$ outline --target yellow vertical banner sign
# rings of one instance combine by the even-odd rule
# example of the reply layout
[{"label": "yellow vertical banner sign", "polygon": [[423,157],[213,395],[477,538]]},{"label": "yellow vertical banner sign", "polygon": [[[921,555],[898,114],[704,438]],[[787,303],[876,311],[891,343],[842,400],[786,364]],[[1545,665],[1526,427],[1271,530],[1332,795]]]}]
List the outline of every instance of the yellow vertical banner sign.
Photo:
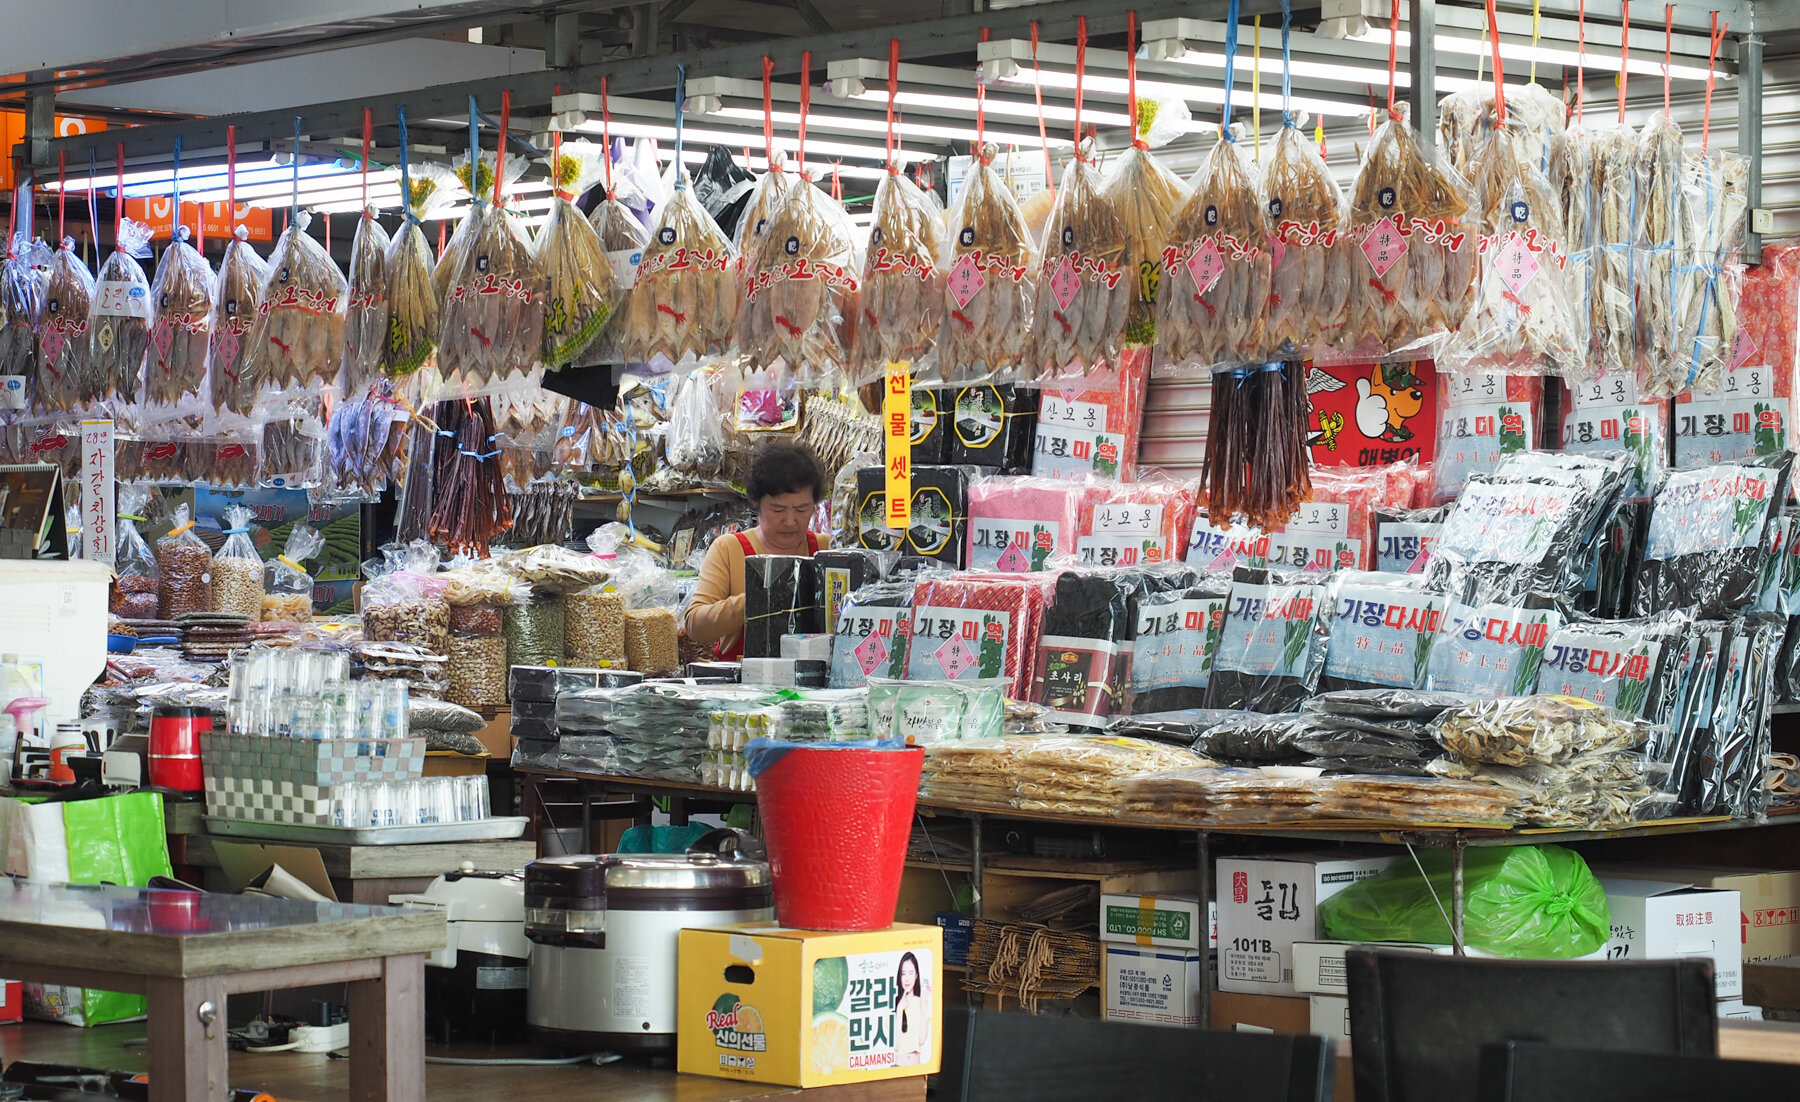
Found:
[{"label": "yellow vertical banner sign", "polygon": [[883,407],[883,418],[886,443],[886,526],[903,531],[910,526],[910,503],[912,492],[911,438],[910,427],[912,378],[909,361],[892,361],[887,364],[887,382]]}]

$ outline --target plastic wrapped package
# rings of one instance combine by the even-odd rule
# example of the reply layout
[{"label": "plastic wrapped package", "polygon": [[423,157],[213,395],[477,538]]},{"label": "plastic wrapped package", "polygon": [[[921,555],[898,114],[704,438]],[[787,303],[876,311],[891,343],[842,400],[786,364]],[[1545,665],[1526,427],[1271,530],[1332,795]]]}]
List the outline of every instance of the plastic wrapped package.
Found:
[{"label": "plastic wrapped package", "polygon": [[1305,440],[1311,402],[1306,389],[1306,369],[1302,364],[1269,363],[1258,366],[1236,368],[1215,377],[1202,483],[1205,516],[1215,525],[1225,528],[1241,518],[1266,531],[1284,527],[1297,507],[1312,496],[1310,473],[1311,457]]},{"label": "plastic wrapped package", "polygon": [[[1007,686],[1005,679],[980,679],[960,681],[893,680],[879,676],[870,676],[867,697],[868,730],[876,735],[904,739],[907,745],[933,747],[967,742],[994,746],[1002,738]],[[942,796],[947,783],[951,788],[968,784],[962,776],[950,777],[940,772],[933,780],[933,788]],[[998,784],[990,794],[1003,804],[1007,792]]]},{"label": "plastic wrapped package", "polygon": [[908,580],[873,583],[857,589],[840,605],[832,628],[831,688],[855,688],[867,684],[870,677],[904,678],[907,674],[915,582]]},{"label": "plastic wrapped package", "polygon": [[194,524],[189,505],[176,506],[171,532],[156,542],[159,618],[171,621],[193,613],[210,612],[212,603],[211,582],[212,553],[193,530]]},{"label": "plastic wrapped package", "polygon": [[65,237],[52,260],[50,281],[44,295],[44,306],[39,331],[39,368],[34,398],[38,409],[46,411],[75,411],[99,389],[93,385],[89,341],[89,313],[96,287],[92,274],[74,250],[75,240]]},{"label": "plastic wrapped package", "polygon": [[1682,224],[1678,239],[1684,245],[1675,270],[1676,348],[1681,358],[1670,382],[1675,383],[1685,365],[1687,386],[1716,387],[1724,370],[1734,362],[1736,328],[1743,277],[1735,262],[1747,215],[1748,163],[1735,153],[1715,151],[1711,155],[1686,159],[1679,214]]},{"label": "plastic wrapped package", "polygon": [[1268,565],[1300,569],[1367,569],[1371,563],[1373,508],[1383,493],[1388,476],[1384,468],[1319,467],[1311,472],[1312,499],[1298,506],[1283,527],[1269,533]]},{"label": "plastic wrapped package", "polygon": [[138,526],[147,522],[144,514],[152,495],[149,487],[121,484],[118,489],[117,511],[118,533],[114,568],[115,574],[110,593],[110,612],[123,619],[157,619],[159,610],[157,562]]},{"label": "plastic wrapped package", "polygon": [[256,322],[248,336],[248,362],[243,370],[261,382],[283,391],[329,379],[338,368],[344,343],[344,324],[348,285],[343,274],[321,244],[306,233],[312,216],[302,210],[277,241],[267,266],[267,277],[260,294]]},{"label": "plastic wrapped package", "polygon": [[1413,575],[1344,570],[1333,575],[1326,591],[1333,608],[1328,627],[1326,654],[1319,684],[1323,691],[1384,687],[1417,689],[1425,685],[1427,664],[1449,601],[1444,595],[1427,589],[1423,578]]},{"label": "plastic wrapped package", "polygon": [[814,634],[823,630],[823,611],[814,603],[816,590],[814,564],[809,556],[751,555],[745,559],[745,629],[743,653],[746,658],[780,658],[782,636],[790,634]]},{"label": "plastic wrapped package", "polygon": [[594,206],[589,215],[590,225],[594,228],[614,274],[615,291],[618,297],[613,319],[604,334],[603,340],[610,346],[620,328],[620,319],[626,315],[629,297],[636,283],[639,263],[649,240],[649,230],[625,204],[609,195]]},{"label": "plastic wrapped package", "polygon": [[880,379],[887,361],[921,362],[930,354],[941,330],[945,300],[944,273],[937,263],[944,250],[943,213],[935,197],[898,172],[891,171],[882,177],[875,194],[868,245],[862,262],[863,286],[858,302],[859,316],[855,334],[852,382],[859,384]]},{"label": "plastic wrapped package", "polygon": [[188,242],[188,226],[178,228],[175,242],[166,248],[158,264],[151,288],[152,324],[150,330],[145,395],[149,402],[166,407],[180,406],[207,393],[207,359],[216,285],[213,271],[203,255]]},{"label": "plastic wrapped package", "polygon": [[1769,798],[1763,772],[1771,750],[1770,721],[1773,698],[1773,674],[1783,626],[1779,618],[1758,612],[1733,619],[1721,653],[1709,738],[1695,746],[1697,781],[1693,810],[1700,814],[1728,814],[1739,819],[1755,819],[1766,811]]},{"label": "plastic wrapped package", "polygon": [[1317,718],[1294,712],[1263,713],[1236,711],[1229,713],[1233,718],[1212,723],[1200,732],[1192,746],[1199,752],[1228,763],[1258,765],[1276,765],[1296,763],[1305,756],[1294,744],[1296,739],[1317,727]]},{"label": "plastic wrapped package", "polygon": [[946,413],[950,424],[947,461],[957,465],[979,466],[1005,474],[1024,474],[1030,470],[1040,396],[1037,392],[1010,384],[984,384],[940,392],[940,400],[950,403]]},{"label": "plastic wrapped package", "polygon": [[125,218],[119,225],[115,247],[96,275],[94,296],[89,311],[89,365],[96,388],[88,393],[94,399],[116,395],[125,403],[134,404],[139,400],[146,354],[148,350],[152,302],[149,281],[135,255],[140,252],[149,256],[150,226]]},{"label": "plastic wrapped package", "polygon": [[249,534],[253,513],[247,506],[235,505],[227,508],[223,517],[226,542],[213,557],[211,568],[212,583],[210,611],[242,616],[254,622],[260,620],[264,593],[264,564]]},{"label": "plastic wrapped package", "polygon": [[1636,247],[1637,218],[1642,203],[1635,163],[1637,139],[1629,127],[1607,122],[1597,124],[1584,132],[1588,153],[1592,267],[1588,306],[1592,373],[1611,376],[1637,371],[1639,360],[1635,297],[1642,259]]},{"label": "plastic wrapped package", "polygon": [[770,239],[768,231],[771,223],[792,192],[805,183],[799,174],[789,170],[785,153],[776,149],[770,155],[768,171],[757,179],[749,194],[748,201],[736,226],[729,236],[736,255],[741,258],[740,275],[746,275],[762,262],[762,253]]},{"label": "plastic wrapped package", "polygon": [[1100,172],[1078,155],[1067,163],[1042,240],[1035,314],[1031,324],[1032,347],[1024,382],[1054,385],[1065,379],[1084,379],[1097,364],[1114,360],[1124,334],[1129,310],[1135,295],[1135,271],[1125,267],[1127,232],[1110,192],[1104,190]]},{"label": "plastic wrapped package", "polygon": [[625,629],[627,662],[631,669],[653,676],[667,675],[680,667],[677,620],[672,610],[665,608],[641,608],[628,610],[625,615]]},{"label": "plastic wrapped package", "polygon": [[1545,827],[1591,830],[1619,829],[1641,819],[1661,817],[1674,807],[1674,799],[1655,788],[1661,767],[1635,752],[1619,751],[1581,754],[1557,764],[1533,762],[1517,766],[1491,765],[1441,757],[1426,766],[1431,775],[1483,784],[1512,798],[1519,822]]},{"label": "plastic wrapped package", "polygon": [[463,239],[461,250],[454,241],[442,260],[452,263],[452,277],[442,299],[437,359],[447,389],[444,396],[468,396],[529,373],[544,356],[546,297],[545,275],[519,221],[505,207],[477,201],[470,216],[475,225]]},{"label": "plastic wrapped package", "polygon": [[1562,625],[1563,617],[1553,599],[1533,594],[1520,598],[1464,603],[1453,599],[1446,611],[1426,665],[1426,687],[1434,691],[1460,692],[1485,697],[1508,697],[1534,691],[1550,633]]},{"label": "plastic wrapped package", "polygon": [[344,394],[359,392],[379,377],[389,335],[390,306],[387,258],[391,241],[370,206],[361,213],[352,242],[345,313],[345,340],[341,386]]},{"label": "plastic wrapped package", "polygon": [[1585,364],[1579,375],[1588,379],[1603,374],[1594,351],[1593,326],[1596,265],[1595,239],[1600,209],[1600,197],[1593,188],[1593,138],[1577,121],[1561,133],[1549,150],[1544,168],[1551,190],[1557,198],[1561,219],[1558,237],[1562,244],[1563,278]]},{"label": "plastic wrapped package", "polygon": [[1029,352],[1036,288],[1029,276],[1035,268],[1035,253],[1016,198],[991,164],[997,148],[985,144],[965,181],[962,193],[946,217],[948,236],[941,265],[945,271],[945,324],[938,344],[935,380],[950,384],[969,384],[1012,375]]},{"label": "plastic wrapped package", "polygon": [[1771,245],[1764,250],[1762,263],[1748,268],[1744,275],[1734,344],[1729,361],[1713,386],[1697,386],[1676,396],[1673,413],[1676,427],[1673,466],[1688,467],[1776,453],[1790,446],[1794,409],[1792,372],[1782,365],[1795,363],[1795,333],[1800,330],[1800,249],[1787,245]]},{"label": "plastic wrapped package", "polygon": [[1263,347],[1281,359],[1297,359],[1314,348],[1339,341],[1355,258],[1340,230],[1341,194],[1315,144],[1294,125],[1282,126],[1261,182],[1262,198],[1271,230],[1270,246],[1272,269]]},{"label": "plastic wrapped package", "polygon": [[1755,599],[1766,531],[1787,495],[1793,455],[1785,452],[1778,456],[1666,473],[1656,492],[1635,588],[1635,609],[1640,616],[1675,608],[1695,607],[1700,615],[1715,615],[1748,605]]},{"label": "plastic wrapped package", "polygon": [[617,308],[620,297],[616,274],[597,232],[574,204],[574,199],[599,182],[605,171],[606,149],[586,142],[568,142],[561,145],[555,157],[555,195],[550,212],[538,230],[534,247],[535,261],[547,289],[544,313],[543,360],[552,370],[580,361],[603,331]]},{"label": "plastic wrapped package", "polygon": [[[1465,944],[1502,958],[1573,959],[1598,951],[1612,935],[1604,888],[1576,852],[1558,846],[1511,846],[1469,850],[1463,862]],[[1425,849],[1416,855],[1425,872],[1405,861],[1374,877],[1355,884],[1319,903],[1320,929],[1329,938],[1360,942],[1390,941],[1451,944],[1455,941],[1444,904],[1453,895],[1452,855],[1445,850]]]},{"label": "plastic wrapped package", "polygon": [[1592,455],[1626,450],[1633,458],[1632,476],[1624,494],[1628,498],[1644,498],[1654,489],[1668,465],[1667,449],[1669,400],[1639,397],[1635,373],[1603,376],[1568,386],[1567,392],[1571,397],[1561,428],[1561,446],[1565,452]]},{"label": "plastic wrapped package", "polygon": [[1710,739],[1721,675],[1728,667],[1731,624],[1717,620],[1697,620],[1678,644],[1672,661],[1670,703],[1645,746],[1644,761],[1661,769],[1658,791],[1674,801],[1673,813],[1690,814],[1697,804],[1703,752]]},{"label": "plastic wrapped package", "polygon": [[895,569],[900,556],[890,552],[877,552],[854,548],[822,549],[812,556],[814,580],[813,604],[819,611],[819,630],[829,632],[835,630],[838,611],[851,595],[868,585],[886,581]]},{"label": "plastic wrapped package", "polygon": [[1186,546],[1188,530],[1195,516],[1192,486],[1155,477],[1130,483],[1101,487],[1095,492],[1082,495],[1080,521],[1075,542],[1076,559],[1082,566],[1140,566],[1177,562]]},{"label": "plastic wrapped package", "polygon": [[1241,566],[1234,570],[1225,623],[1208,684],[1206,707],[1273,713],[1292,709],[1319,687],[1331,612],[1323,576],[1285,573]]},{"label": "plastic wrapped package", "polygon": [[1210,374],[1215,366],[1267,359],[1266,312],[1271,280],[1271,255],[1268,217],[1237,142],[1221,136],[1203,161],[1172,229],[1163,262],[1169,293],[1158,295],[1158,346],[1167,363],[1180,373]]},{"label": "plastic wrapped package", "polygon": [[1149,741],[1114,736],[1040,738],[1020,745],[1012,751],[1013,806],[1021,810],[1111,816],[1116,815],[1123,785],[1128,778],[1204,767],[1215,764],[1194,751]]},{"label": "plastic wrapped package", "polygon": [[966,564],[970,569],[1021,573],[1042,570],[1058,561],[1074,561],[1083,516],[1091,511],[1092,503],[1104,492],[1100,487],[1053,479],[986,477],[971,481],[968,494],[968,541]]},{"label": "plastic wrapped package", "polygon": [[1130,665],[1131,711],[1133,715],[1203,706],[1215,656],[1223,636],[1232,578],[1227,574],[1198,574],[1189,570],[1143,572],[1138,599],[1138,620]]},{"label": "plastic wrapped package", "polygon": [[663,207],[638,267],[637,282],[629,299],[617,342],[621,356],[632,362],[647,362],[659,354],[674,362],[691,353],[695,356],[721,354],[732,338],[741,296],[734,275],[734,252],[726,238],[683,182]]},{"label": "plastic wrapped package", "polygon": [[1184,561],[1191,565],[1214,571],[1229,570],[1237,566],[1264,567],[1269,566],[1269,554],[1275,548],[1269,534],[1236,518],[1227,526],[1213,524],[1202,507],[1196,513],[1184,554]]},{"label": "plastic wrapped package", "polygon": [[534,591],[527,599],[508,603],[503,613],[503,632],[506,643],[508,666],[539,666],[560,664],[564,658],[564,639],[566,631],[564,598],[558,594]]},{"label": "plastic wrapped package", "polygon": [[737,315],[737,347],[758,367],[771,366],[778,358],[803,385],[821,386],[832,380],[848,358],[849,335],[860,279],[850,223],[844,207],[804,177],[791,190],[764,229],[764,243],[753,265],[745,264],[745,296]]},{"label": "plastic wrapped package", "polygon": [[240,225],[226,246],[219,269],[210,327],[210,392],[213,411],[248,417],[255,412],[265,379],[252,370],[250,335],[260,315],[263,289],[268,280],[268,265],[247,242],[248,230]]},{"label": "plastic wrapped package", "polygon": [[1433,724],[1434,737],[1444,749],[1465,762],[1509,766],[1562,763],[1581,755],[1613,753],[1642,747],[1650,736],[1650,725],[1614,708],[1572,697],[1538,696],[1505,696],[1467,704],[1444,713]]},{"label": "plastic wrapped package", "polygon": [[721,395],[729,362],[702,366],[682,376],[677,383],[665,440],[665,454],[669,464],[677,470],[695,477],[717,476],[725,462],[729,440],[726,428],[727,411]]},{"label": "plastic wrapped package", "polygon": [[1465,177],[1471,176],[1479,155],[1498,128],[1498,115],[1492,85],[1478,83],[1443,97],[1437,104],[1437,143],[1447,163]]},{"label": "plastic wrapped package", "polygon": [[405,544],[392,544],[382,548],[382,563],[365,565],[365,576],[369,579],[363,590],[364,637],[372,641],[410,644],[436,655],[445,655],[449,608],[444,596],[447,583],[437,577],[439,555],[436,548],[420,538]]},{"label": "plastic wrapped package", "polygon": [[1627,716],[1661,723],[1674,700],[1673,673],[1680,642],[1689,622],[1685,614],[1671,613],[1642,619],[1610,621],[1578,620],[1567,622],[1549,634],[1535,692],[1586,700],[1618,709]]},{"label": "plastic wrapped package", "polygon": [[955,568],[966,566],[963,557],[968,541],[968,490],[971,478],[979,469],[945,466],[919,466],[915,464],[912,473],[911,519],[906,532],[906,549],[909,553],[933,559]]},{"label": "plastic wrapped package", "polygon": [[35,382],[38,363],[37,329],[41,322],[44,295],[48,281],[45,275],[54,256],[41,241],[35,242],[25,233],[15,233],[8,244],[9,250],[4,265],[0,265],[0,314],[5,319],[0,324],[0,375],[24,377]]},{"label": "plastic wrapped package", "polygon": [[498,708],[506,705],[507,671],[507,645],[504,636],[489,634],[468,634],[453,632],[448,636],[447,669],[449,681],[445,697],[450,702],[472,708]]},{"label": "plastic wrapped package", "polygon": [[[1155,106],[1152,118],[1165,122],[1158,138],[1149,138],[1141,116],[1136,128],[1138,139],[1114,158],[1105,178],[1104,194],[1110,199],[1123,223],[1127,248],[1123,263],[1132,292],[1124,337],[1126,348],[1147,348],[1167,340],[1157,328],[1163,297],[1161,291],[1173,278],[1168,262],[1168,245],[1185,239],[1178,229],[1191,189],[1148,151],[1150,146],[1162,144],[1186,128],[1176,121],[1187,112],[1177,98]],[[1139,96],[1140,117],[1151,101]]]},{"label": "plastic wrapped package", "polygon": [[1339,690],[1321,693],[1308,700],[1304,706],[1307,711],[1342,718],[1369,718],[1386,721],[1401,720],[1433,720],[1447,711],[1475,701],[1473,697],[1466,694],[1416,689],[1378,688],[1357,690]]},{"label": "plastic wrapped package", "polygon": [[1052,389],[1041,392],[1031,469],[1033,476],[1081,480],[1094,476],[1128,482],[1135,477],[1147,384],[1153,349],[1129,348],[1119,356],[1117,371],[1096,379],[1111,384],[1073,392]]},{"label": "plastic wrapped package", "polygon": [[[733,160],[730,150],[720,145],[712,145],[694,180],[694,190],[702,205],[728,236],[733,233],[746,207],[755,182],[752,174]],[[586,186],[567,189],[577,194],[587,190]],[[599,151],[602,158],[606,151]]]},{"label": "plastic wrapped package", "polygon": [[314,580],[303,565],[304,561],[318,555],[325,545],[325,536],[306,524],[296,524],[291,529],[283,550],[267,562],[263,587],[265,591],[259,617],[262,622],[303,623],[310,620],[312,613]]},{"label": "plastic wrapped package", "polygon": [[1681,127],[1667,112],[1658,112],[1644,126],[1632,151],[1638,202],[1636,210],[1633,266],[1637,349],[1645,369],[1647,390],[1653,394],[1671,394],[1686,388],[1692,381],[1688,373],[1690,357],[1680,345],[1678,321],[1680,315],[1678,266],[1697,257],[1682,216],[1683,190],[1688,179]]},{"label": "plastic wrapped package", "polygon": [[1030,699],[1038,643],[1046,598],[1041,579],[961,573],[947,576],[926,576],[916,583],[913,602],[912,632],[908,647],[907,672],[908,678],[961,680],[1005,676],[1013,685],[1008,695],[1016,699]]},{"label": "plastic wrapped package", "polygon": [[1376,509],[1372,514],[1374,559],[1374,569],[1385,572],[1412,573],[1422,571],[1440,535],[1446,506],[1427,509]]},{"label": "plastic wrapped package", "polygon": [[1446,501],[1460,494],[1471,474],[1491,469],[1503,456],[1535,448],[1541,416],[1542,380],[1538,377],[1446,372],[1439,374],[1437,447],[1432,467],[1432,488],[1436,501]]},{"label": "plastic wrapped package", "polygon": [[1057,575],[1045,614],[1038,646],[1033,699],[1051,709],[1057,719],[1084,726],[1099,726],[1128,708],[1129,672],[1137,626],[1138,599],[1130,580],[1113,572],[1064,572]]}]

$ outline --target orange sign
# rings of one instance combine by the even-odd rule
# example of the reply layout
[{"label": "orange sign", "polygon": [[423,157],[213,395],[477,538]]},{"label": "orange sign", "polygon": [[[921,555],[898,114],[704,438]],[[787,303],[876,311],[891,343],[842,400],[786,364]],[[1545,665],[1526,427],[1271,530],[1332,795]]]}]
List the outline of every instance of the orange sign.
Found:
[{"label": "orange sign", "polygon": [[[202,234],[206,240],[223,240],[240,224],[247,228],[249,241],[266,242],[273,240],[272,209],[240,203],[229,218],[225,202],[206,203],[203,210],[194,203],[183,202],[181,223]],[[126,216],[150,225],[155,239],[169,239],[173,237],[175,224],[172,214],[173,198],[167,195],[126,200]]]},{"label": "orange sign", "polygon": [[[16,147],[25,138],[25,115],[20,110],[0,110],[0,189],[11,190],[17,183],[12,157]],[[55,136],[59,138],[103,131],[108,127],[104,119],[57,115],[54,120]],[[84,160],[80,170],[85,175],[86,165]],[[77,166],[71,163],[69,167],[72,173]]]}]

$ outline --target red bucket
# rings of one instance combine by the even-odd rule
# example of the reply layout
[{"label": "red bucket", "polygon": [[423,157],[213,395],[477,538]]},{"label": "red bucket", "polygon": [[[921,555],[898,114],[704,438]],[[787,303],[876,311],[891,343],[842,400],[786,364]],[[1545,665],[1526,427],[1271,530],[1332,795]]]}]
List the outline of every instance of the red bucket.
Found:
[{"label": "red bucket", "polygon": [[786,750],[779,760],[756,776],[756,790],[771,869],[777,921],[786,928],[850,931],[885,929],[893,924],[924,758],[924,750],[831,749],[800,747]]}]

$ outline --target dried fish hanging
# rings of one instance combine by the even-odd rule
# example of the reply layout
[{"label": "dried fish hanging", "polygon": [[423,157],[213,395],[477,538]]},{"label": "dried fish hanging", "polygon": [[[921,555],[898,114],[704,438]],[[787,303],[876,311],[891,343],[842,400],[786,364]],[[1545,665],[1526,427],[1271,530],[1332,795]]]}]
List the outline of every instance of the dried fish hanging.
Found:
[{"label": "dried fish hanging", "polygon": [[552,156],[555,195],[550,212],[538,232],[535,244],[536,259],[546,281],[544,362],[552,370],[580,361],[610,321],[620,298],[615,273],[599,236],[574,203],[574,199],[596,184],[604,173],[608,151],[603,147],[584,142],[561,143],[559,133]]},{"label": "dried fish hanging", "polygon": [[201,252],[189,243],[189,227],[182,225],[176,230],[176,239],[162,254],[151,289],[153,314],[146,389],[149,402],[172,409],[185,406],[207,394],[207,359],[216,287],[215,275]]},{"label": "dried fish hanging", "polygon": [[379,377],[388,335],[390,311],[386,255],[391,241],[376,217],[376,209],[368,203],[369,156],[372,137],[372,111],[364,109],[361,153],[362,209],[352,242],[345,327],[345,342],[340,383],[342,394],[359,393]]},{"label": "dried fish hanging", "polygon": [[[617,342],[623,319],[629,313],[631,297],[637,281],[639,263],[649,240],[648,230],[631,208],[619,199],[612,178],[612,141],[607,138],[607,168],[606,197],[592,209],[589,218],[614,273],[617,300],[612,318],[604,332],[602,339],[610,354]],[[603,118],[607,111],[607,79],[602,77]]]},{"label": "dried fish hanging", "polygon": [[1680,283],[1678,271],[1697,247],[1688,235],[1690,227],[1683,218],[1682,190],[1688,179],[1682,131],[1671,114],[1668,69],[1664,64],[1664,110],[1646,123],[1633,150],[1639,201],[1634,243],[1638,254],[1635,286],[1637,341],[1648,393],[1659,396],[1679,392],[1689,385],[1689,357],[1679,343]]},{"label": "dried fish hanging", "polygon": [[920,362],[931,354],[942,323],[944,304],[944,276],[936,261],[943,248],[943,213],[933,194],[924,191],[900,171],[894,116],[898,82],[898,40],[891,40],[889,56],[887,173],[880,179],[873,203],[870,235],[862,266],[863,280],[852,360],[851,385],[863,386],[881,379],[887,361]]},{"label": "dried fish hanging", "polygon": [[94,292],[94,280],[87,266],[74,251],[75,239],[64,237],[53,258],[39,331],[39,369],[35,394],[36,407],[42,411],[68,412],[83,405],[89,369],[88,315]]},{"label": "dried fish hanging", "polygon": [[1592,288],[1589,301],[1590,348],[1597,375],[1615,375],[1636,371],[1639,363],[1635,306],[1635,286],[1642,259],[1635,246],[1637,213],[1641,205],[1635,164],[1636,136],[1622,121],[1600,125],[1587,134],[1592,216]]},{"label": "dried fish hanging", "polygon": [[[1131,299],[1123,339],[1125,348],[1142,348],[1158,343],[1157,323],[1163,287],[1176,278],[1168,264],[1167,245],[1175,239],[1179,215],[1191,189],[1149,152],[1186,133],[1191,120],[1184,102],[1178,98],[1156,100],[1138,95],[1135,76],[1137,27],[1135,11],[1128,14],[1129,51],[1127,57],[1129,111],[1133,127],[1133,142],[1113,163],[1106,176],[1104,191],[1123,223],[1126,252],[1123,260]],[[1235,20],[1228,25],[1228,35],[1235,42]],[[1108,389],[1118,389],[1115,373]]]},{"label": "dried fish hanging", "polygon": [[211,403],[215,413],[229,413],[246,418],[253,415],[264,380],[250,370],[248,339],[260,311],[261,295],[268,278],[268,265],[248,242],[248,230],[240,224],[226,247],[220,266],[210,329],[210,383]]},{"label": "dried fish hanging", "polygon": [[451,189],[441,183],[447,172],[432,165],[412,169],[403,104],[398,109],[403,209],[403,223],[388,245],[383,266],[387,279],[388,325],[381,366],[388,378],[403,379],[416,373],[434,353],[441,324],[440,301],[434,282],[432,255],[420,222],[439,216],[451,203]]},{"label": "dried fish hanging", "polygon": [[248,337],[247,373],[261,384],[285,392],[329,379],[341,363],[347,290],[345,278],[328,253],[306,231],[311,221],[311,212],[298,211],[277,242],[268,265],[268,276],[261,291],[256,322]]},{"label": "dried fish hanging", "polygon": [[762,250],[768,239],[768,225],[799,182],[797,172],[805,167],[802,163],[789,172],[785,153],[774,146],[772,110],[772,79],[774,62],[767,54],[762,59],[763,123],[766,172],[757,180],[732,236],[733,247],[740,259],[738,272],[740,296],[747,297],[747,280],[760,263]]},{"label": "dried fish hanging", "polygon": [[1103,189],[1103,179],[1091,163],[1091,143],[1086,143],[1065,167],[1043,238],[1035,316],[1031,324],[1032,348],[1029,370],[1020,383],[1056,386],[1065,380],[1080,381],[1097,366],[1116,358],[1134,296],[1131,273],[1124,265],[1126,230],[1117,210]]},{"label": "dried fish hanging", "polygon": [[327,428],[324,485],[327,495],[350,500],[373,500],[398,472],[400,446],[404,439],[408,412],[387,383],[378,383],[349,396],[334,409]]},{"label": "dried fish hanging", "polygon": [[1270,289],[1271,261],[1265,209],[1232,135],[1225,131],[1215,143],[1195,176],[1195,187],[1178,218],[1166,256],[1166,270],[1179,273],[1161,303],[1160,347],[1170,374],[1210,373],[1215,365],[1265,360],[1264,309]]},{"label": "dried fish hanging", "polygon": [[0,310],[5,316],[0,328],[0,374],[25,379],[27,389],[17,394],[19,404],[8,410],[0,402],[0,414],[15,412],[30,406],[30,387],[35,385],[38,372],[38,344],[36,331],[41,319],[44,293],[48,285],[47,272],[38,270],[41,263],[46,270],[52,255],[41,241],[33,243],[26,234],[9,234],[9,251],[0,275]]},{"label": "dried fish hanging", "polygon": [[[1742,274],[1735,262],[1747,211],[1748,164],[1743,157],[1723,151],[1708,152],[1713,70],[1709,63],[1701,152],[1686,162],[1681,200],[1684,239],[1689,243],[1676,271],[1677,348],[1685,357],[1688,387],[1704,390],[1715,389],[1733,357]],[[1715,11],[1710,50],[1714,59],[1729,24],[1720,25]]]},{"label": "dried fish hanging", "polygon": [[1273,531],[1283,528],[1299,504],[1311,498],[1310,460],[1305,441],[1308,404],[1304,365],[1271,363],[1254,367],[1241,367],[1214,376],[1210,426],[1207,439],[1203,482],[1207,518],[1216,526],[1228,530],[1236,523],[1247,522],[1254,529]]},{"label": "dried fish hanging", "polygon": [[138,403],[149,339],[151,308],[149,281],[135,255],[140,252],[148,255],[152,230],[146,224],[121,217],[116,222],[114,249],[97,273],[94,297],[89,312],[89,365],[91,386],[85,395],[91,400],[114,396],[128,406]]},{"label": "dried fish hanging", "polygon": [[485,397],[441,402],[434,409],[438,441],[433,455],[431,481],[435,494],[428,524],[431,541],[448,547],[453,554],[466,553],[478,558],[486,558],[490,542],[512,525],[512,505],[505,488],[501,450],[492,429],[493,421],[490,400]]}]

